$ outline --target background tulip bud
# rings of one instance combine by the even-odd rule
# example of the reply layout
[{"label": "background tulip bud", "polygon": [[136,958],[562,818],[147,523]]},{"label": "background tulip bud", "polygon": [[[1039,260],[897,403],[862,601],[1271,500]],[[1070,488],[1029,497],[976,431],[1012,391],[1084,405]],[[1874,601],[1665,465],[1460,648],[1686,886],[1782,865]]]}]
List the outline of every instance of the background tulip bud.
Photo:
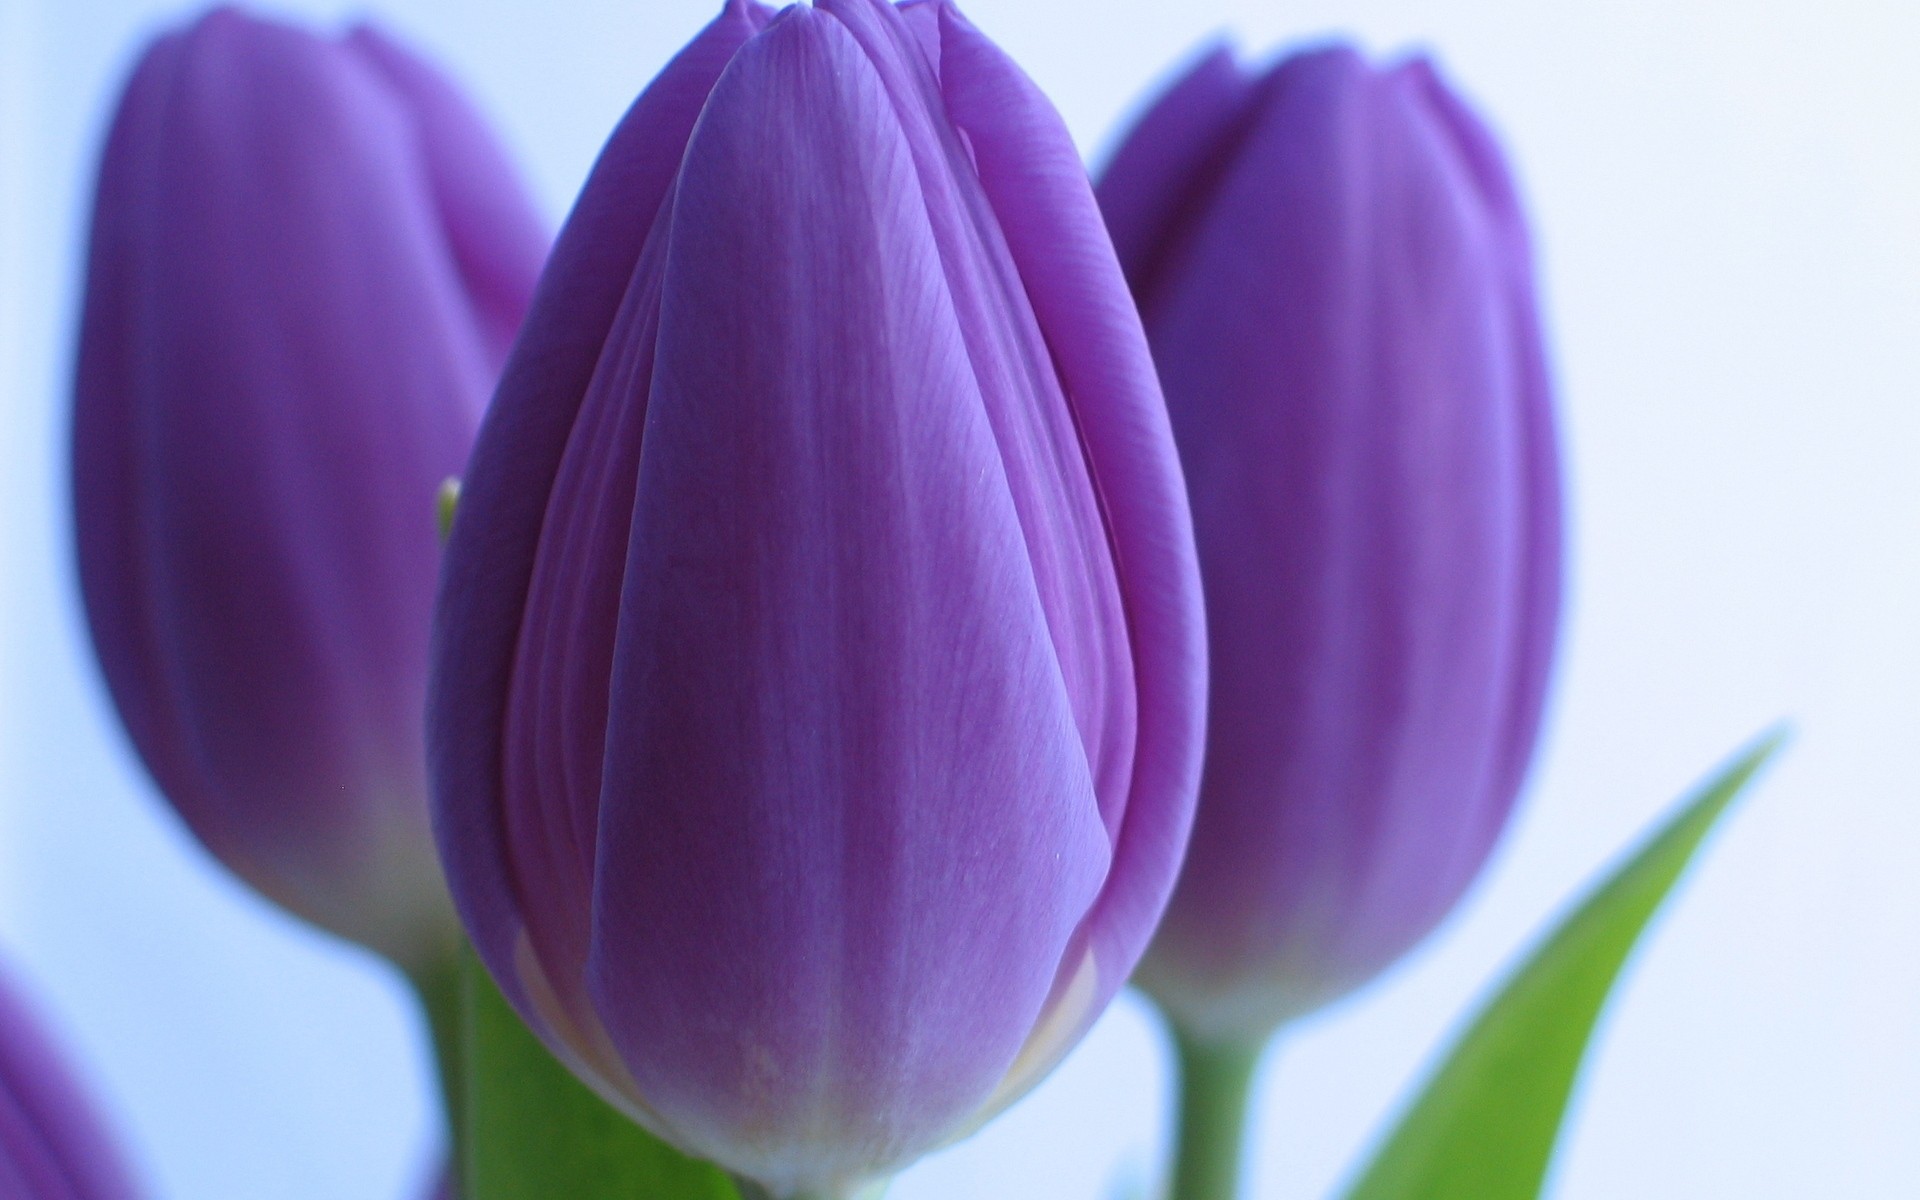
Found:
[{"label": "background tulip bud", "polygon": [[0,975],[0,1195],[12,1200],[132,1200],[141,1194],[103,1123],[39,1021],[5,977]]},{"label": "background tulip bud", "polygon": [[1204,60],[1153,106],[1115,154],[1098,193],[1152,342],[1186,472],[1201,556],[1213,668],[1202,798],[1189,860],[1140,980],[1191,1036],[1249,1041],[1367,981],[1431,929],[1476,875],[1505,823],[1534,745],[1553,646],[1560,589],[1560,503],[1552,420],[1523,217],[1495,142],[1423,60],[1379,71],[1345,48],[1294,56],[1256,79],[1220,50]]},{"label": "background tulip bud", "polygon": [[545,248],[541,226],[492,137],[443,77],[370,28],[334,41],[221,9],[150,47],[124,93],[101,163],[76,382],[74,493],[81,585],[95,646],[115,702],[144,764],[197,836],[230,868],[292,911],[412,966],[443,951],[456,933],[427,822],[422,736],[428,633],[438,557],[433,497],[445,477],[460,472],[482,409],[530,295]]},{"label": "background tulip bud", "polygon": [[438,609],[430,737],[438,830],[454,893],[478,949],[519,1011],[590,1083],[659,1135],[775,1190],[835,1193],[958,1135],[1033,1082],[1076,1040],[1130,972],[1172,885],[1197,783],[1204,670],[1197,574],[1177,461],[1143,337],[1079,160],[1056,114],[1027,79],[948,4],[824,0],[777,14],[734,2],[646,90],[612,137],[562,234],[465,480]]}]

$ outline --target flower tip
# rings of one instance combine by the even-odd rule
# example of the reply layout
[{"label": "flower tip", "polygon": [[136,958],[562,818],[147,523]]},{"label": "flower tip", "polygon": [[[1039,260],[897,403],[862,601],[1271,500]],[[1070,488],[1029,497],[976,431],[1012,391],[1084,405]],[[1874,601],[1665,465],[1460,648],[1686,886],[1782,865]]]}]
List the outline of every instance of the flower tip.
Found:
[{"label": "flower tip", "polygon": [[[765,28],[778,14],[775,9],[763,0],[723,0],[721,10],[714,20],[713,25],[723,25],[737,23],[744,26],[749,36]],[[797,6],[790,4],[783,7],[792,7]]]},{"label": "flower tip", "polygon": [[177,28],[190,35],[239,37],[255,34],[267,23],[255,14],[238,4],[222,3],[209,8],[197,17],[189,20]]},{"label": "flower tip", "polygon": [[1445,82],[1438,65],[1431,51],[1424,47],[1408,51],[1395,65],[1392,72],[1395,76],[1408,78],[1421,87],[1430,88],[1445,87]]},{"label": "flower tip", "polygon": [[253,18],[236,4],[222,3],[210,7],[199,19],[197,23],[207,25],[246,23]]},{"label": "flower tip", "polygon": [[1221,28],[1211,33],[1198,45],[1193,55],[1195,65],[1208,65],[1223,64],[1238,69],[1241,57],[1241,48],[1239,39],[1231,29]]},{"label": "flower tip", "polygon": [[369,17],[361,17],[354,20],[347,28],[341,39],[344,44],[358,48],[368,47],[381,48],[390,44],[390,40],[377,24]]}]

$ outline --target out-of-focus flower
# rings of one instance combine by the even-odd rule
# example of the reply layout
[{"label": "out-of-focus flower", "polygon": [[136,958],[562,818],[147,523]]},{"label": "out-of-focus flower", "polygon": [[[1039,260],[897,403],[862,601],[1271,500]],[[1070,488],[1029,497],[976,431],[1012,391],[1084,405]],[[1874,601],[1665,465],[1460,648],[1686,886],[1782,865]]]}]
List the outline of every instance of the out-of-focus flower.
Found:
[{"label": "out-of-focus flower", "polygon": [[1365,982],[1431,930],[1476,875],[1505,823],[1535,743],[1559,612],[1561,515],[1555,441],[1524,219],[1495,141],[1424,60],[1380,70],[1337,47],[1294,57],[1256,78],[1223,50],[1208,56],[1154,105],[1117,151],[1097,190],[1154,348],[1188,482],[1205,583],[1212,670],[1203,793],[1188,862],[1140,980],[1191,1036],[1249,1041]]},{"label": "out-of-focus flower", "polygon": [[76,383],[73,480],[81,583],[95,647],[131,740],[164,793],[212,853],[261,891],[302,916],[412,966],[443,951],[456,932],[429,835],[422,729],[431,607],[438,561],[433,497],[442,479],[461,470],[482,410],[530,296],[547,240],[493,137],[444,77],[371,28],[332,40],[223,9],[157,41],[141,60],[119,106],[101,162]]},{"label": "out-of-focus flower", "polygon": [[108,1131],[41,1023],[4,975],[0,975],[0,1195],[12,1200],[131,1200],[142,1195]]},{"label": "out-of-focus flower", "polygon": [[520,1013],[597,1089],[666,1139],[785,1194],[878,1176],[966,1129],[1031,1084],[1071,1045],[1129,974],[1172,885],[1197,783],[1204,673],[1197,572],[1176,456],[1141,329],[1078,158],[1055,112],[1021,72],[948,4],[822,0],[778,13],[735,1],[649,87],[613,135],[560,239],[476,450],[451,538],[437,623],[430,735],[437,827],[455,896],[476,945]]}]

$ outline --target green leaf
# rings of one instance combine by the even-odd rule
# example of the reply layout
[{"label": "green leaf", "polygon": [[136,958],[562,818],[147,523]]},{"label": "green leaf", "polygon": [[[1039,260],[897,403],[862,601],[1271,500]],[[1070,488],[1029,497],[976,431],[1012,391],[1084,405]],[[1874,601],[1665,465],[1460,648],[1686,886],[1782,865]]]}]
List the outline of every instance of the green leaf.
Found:
[{"label": "green leaf", "polygon": [[521,1021],[470,950],[465,955],[466,1045],[468,1088],[464,1200],[738,1200],[737,1190],[717,1167],[687,1157],[648,1134],[595,1095],[552,1056]]},{"label": "green leaf", "polygon": [[1348,1200],[1532,1200],[1540,1194],[1570,1094],[1595,1024],[1626,958],[1700,844],[1730,803],[1784,739],[1778,732],[1761,739],[1687,802],[1672,819],[1565,918],[1474,1019],[1348,1194]]}]

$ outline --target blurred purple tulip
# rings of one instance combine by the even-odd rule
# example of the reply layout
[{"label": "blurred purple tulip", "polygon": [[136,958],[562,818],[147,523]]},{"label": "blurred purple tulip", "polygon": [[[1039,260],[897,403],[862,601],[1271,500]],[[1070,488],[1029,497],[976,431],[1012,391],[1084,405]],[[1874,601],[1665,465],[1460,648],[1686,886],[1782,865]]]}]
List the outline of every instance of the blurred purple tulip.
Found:
[{"label": "blurred purple tulip", "polygon": [[734,0],[644,93],[611,138],[561,237],[475,453],[449,549],[437,624],[430,738],[438,830],[454,893],[476,945],[520,1013],[596,1088],[666,1139],[786,1194],[880,1176],[975,1124],[1035,1081],[1081,1034],[1129,974],[1172,885],[1196,789],[1205,673],[1198,579],[1179,468],[1145,342],[1082,167],[1057,115],[1025,76],[949,4],[827,0],[778,13]]},{"label": "blurred purple tulip", "polygon": [[483,407],[533,289],[547,240],[493,136],[442,75],[369,27],[332,40],[223,9],[158,40],[142,58],[122,99],[101,161],[77,373],[73,472],[80,573],[88,620],[111,694],[143,762],[196,835],[229,867],[290,910],[411,966],[444,951],[456,932],[429,833],[422,735],[428,636],[438,560],[434,497],[441,480],[461,471]]},{"label": "blurred purple tulip", "polygon": [[130,1200],[143,1195],[99,1116],[41,1023],[4,975],[0,974],[0,1196],[12,1200]]},{"label": "blurred purple tulip", "polygon": [[1472,882],[1505,824],[1537,737],[1560,605],[1561,515],[1555,440],[1524,218],[1495,140],[1424,60],[1378,70],[1345,48],[1293,56],[1262,76],[1245,72],[1224,49],[1204,59],[1146,113],[1106,169],[1097,191],[1153,346],[1187,477],[1205,582],[1212,672],[1203,792],[1188,864],[1139,978],[1187,1033],[1207,1040],[1250,1041],[1364,983],[1428,933]]}]

